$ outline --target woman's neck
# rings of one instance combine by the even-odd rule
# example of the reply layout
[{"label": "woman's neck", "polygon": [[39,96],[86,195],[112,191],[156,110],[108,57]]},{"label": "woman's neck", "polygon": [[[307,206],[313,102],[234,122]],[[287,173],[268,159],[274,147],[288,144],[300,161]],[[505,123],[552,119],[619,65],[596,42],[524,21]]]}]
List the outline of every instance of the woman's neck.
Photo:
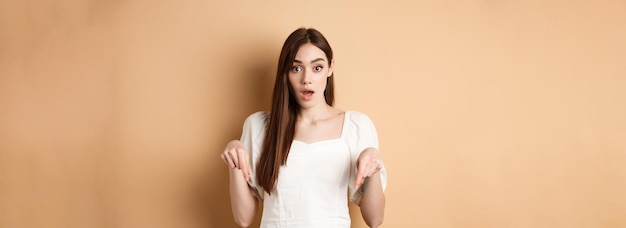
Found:
[{"label": "woman's neck", "polygon": [[319,120],[327,119],[332,117],[336,114],[340,113],[340,111],[326,104],[325,105],[318,107],[313,107],[304,109],[300,109],[300,111],[298,114],[298,121],[311,122],[315,122]]}]

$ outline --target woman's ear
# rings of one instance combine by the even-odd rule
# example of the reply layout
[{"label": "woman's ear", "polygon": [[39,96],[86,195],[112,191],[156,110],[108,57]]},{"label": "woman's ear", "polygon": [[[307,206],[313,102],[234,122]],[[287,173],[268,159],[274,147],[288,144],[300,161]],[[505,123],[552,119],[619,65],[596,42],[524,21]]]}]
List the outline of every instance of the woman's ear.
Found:
[{"label": "woman's ear", "polygon": [[329,70],[327,77],[331,77],[333,75],[334,71],[334,59],[332,59],[330,63]]}]

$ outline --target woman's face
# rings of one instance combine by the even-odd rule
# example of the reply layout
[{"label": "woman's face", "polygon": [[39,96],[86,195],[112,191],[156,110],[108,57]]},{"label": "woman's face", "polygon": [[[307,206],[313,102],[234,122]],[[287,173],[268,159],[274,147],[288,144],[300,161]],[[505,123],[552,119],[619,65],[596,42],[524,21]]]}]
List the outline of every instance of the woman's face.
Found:
[{"label": "woman's face", "polygon": [[327,78],[331,76],[333,71],[332,66],[322,50],[310,43],[306,43],[300,47],[295,57],[294,62],[289,72],[289,81],[293,89],[293,95],[302,108],[307,108],[322,104],[326,105],[324,94],[327,82]]}]

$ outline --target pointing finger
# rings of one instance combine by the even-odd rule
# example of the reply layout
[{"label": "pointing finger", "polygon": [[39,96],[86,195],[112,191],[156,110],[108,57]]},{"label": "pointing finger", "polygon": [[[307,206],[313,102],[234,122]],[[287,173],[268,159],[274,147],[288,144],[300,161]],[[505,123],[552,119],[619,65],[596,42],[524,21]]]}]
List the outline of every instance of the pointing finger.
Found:
[{"label": "pointing finger", "polygon": [[233,160],[234,166],[233,168],[240,168],[239,165],[239,157],[235,148],[231,148],[230,150],[229,148],[229,154],[232,160]]},{"label": "pointing finger", "polygon": [[355,188],[357,188],[362,184],[367,172],[367,168],[366,167],[368,162],[367,161],[364,161],[360,162],[359,167],[357,167],[357,174],[355,184]]},{"label": "pointing finger", "polygon": [[244,177],[246,181],[249,181],[250,175],[250,173],[248,161],[248,157],[243,148],[238,148],[237,151],[239,159],[239,166],[243,173]]},{"label": "pointing finger", "polygon": [[229,153],[225,152],[223,155],[223,159],[224,158],[227,165],[231,168],[235,168],[235,165]]}]

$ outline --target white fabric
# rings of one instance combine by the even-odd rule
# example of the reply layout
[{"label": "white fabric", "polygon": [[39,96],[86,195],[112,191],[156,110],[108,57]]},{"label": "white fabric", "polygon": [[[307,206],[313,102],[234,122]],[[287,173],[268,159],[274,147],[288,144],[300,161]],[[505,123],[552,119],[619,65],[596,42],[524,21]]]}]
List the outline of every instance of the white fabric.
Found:
[{"label": "white fabric", "polygon": [[[250,155],[251,173],[251,181],[249,185],[256,190],[257,198],[264,201],[263,214],[261,224],[261,228],[282,227],[350,227],[350,219],[348,209],[348,192],[353,203],[356,191],[353,186],[356,179],[356,161],[359,155],[365,148],[372,147],[378,149],[378,140],[376,130],[371,120],[364,114],[354,111],[345,112],[341,138],[325,140],[309,144],[295,140],[292,143],[286,165],[281,167],[275,191],[271,195],[265,192],[262,187],[258,186],[256,178],[256,169],[260,156],[265,135],[265,124],[266,112],[258,112],[251,115],[245,120],[241,141]],[[386,188],[387,177],[385,167],[380,172],[383,190]]]}]

